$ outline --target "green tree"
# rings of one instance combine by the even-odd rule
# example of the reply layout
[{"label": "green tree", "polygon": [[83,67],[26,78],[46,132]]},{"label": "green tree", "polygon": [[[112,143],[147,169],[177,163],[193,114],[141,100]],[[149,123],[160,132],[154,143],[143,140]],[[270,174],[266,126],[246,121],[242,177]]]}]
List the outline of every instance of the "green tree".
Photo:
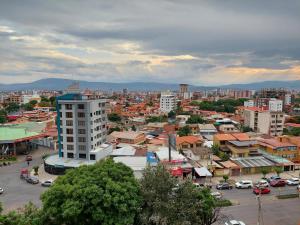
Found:
[{"label": "green tree", "polygon": [[211,148],[214,155],[219,156],[220,154],[220,146],[217,144],[213,144]]},{"label": "green tree", "polygon": [[44,96],[41,96],[41,102],[49,102],[51,101],[47,98],[49,97]]},{"label": "green tree", "polygon": [[174,111],[170,111],[168,114],[168,118],[174,119],[176,117],[176,113]]},{"label": "green tree", "polygon": [[179,183],[175,178],[171,176],[168,170],[163,165],[159,165],[156,167],[149,167],[145,170],[142,178],[140,182],[141,184],[141,194],[143,198],[143,205],[142,210],[139,214],[137,224],[144,225],[153,225],[157,224],[174,225],[190,224],[201,225],[209,225],[213,223],[217,220],[219,210],[216,207],[216,200],[211,195],[209,189],[198,189],[188,180]]},{"label": "green tree", "polygon": [[32,111],[34,109],[34,105],[30,104],[31,103],[27,103],[23,105],[22,104],[22,108],[27,111]]},{"label": "green tree", "polygon": [[201,116],[197,115],[191,115],[188,119],[186,123],[189,124],[198,124],[198,123],[202,124],[206,122]]},{"label": "green tree", "polygon": [[167,116],[163,115],[164,116],[152,116],[146,119],[146,122],[148,123],[152,122],[150,123],[159,122],[167,122],[167,118],[168,120]]},{"label": "green tree", "polygon": [[15,112],[19,111],[20,107],[17,103],[9,103],[7,107],[4,109],[9,113]]},{"label": "green tree", "polygon": [[36,100],[31,100],[29,103],[30,105],[34,106],[39,102]]},{"label": "green tree", "polygon": [[132,125],[131,128],[132,131],[136,131],[137,129],[135,125]]},{"label": "green tree", "polygon": [[241,129],[242,132],[250,132],[253,130],[248,126],[242,126]]},{"label": "green tree", "polygon": [[187,125],[185,126],[181,128],[180,127],[177,133],[180,137],[185,136],[187,136],[191,134],[192,132],[191,128]]},{"label": "green tree", "polygon": [[6,123],[7,121],[7,112],[6,111],[2,109],[1,111],[0,109],[0,124]]},{"label": "green tree", "polygon": [[116,113],[110,113],[112,114],[108,114],[108,120],[112,122],[120,122],[121,121],[121,117]]},{"label": "green tree", "polygon": [[268,168],[264,167],[263,166],[260,170],[261,174],[262,172],[263,178],[264,179],[265,179],[267,174],[270,172]]},{"label": "green tree", "polygon": [[51,107],[51,103],[48,101],[41,101],[38,105],[41,107]]},{"label": "green tree", "polygon": [[229,178],[229,176],[227,175],[223,175],[223,178],[224,182],[227,182]]},{"label": "green tree", "polygon": [[113,128],[109,128],[108,134],[110,134],[115,131],[121,131],[120,127],[115,127]]},{"label": "green tree", "polygon": [[276,176],[281,176],[279,175],[283,172],[283,168],[281,167],[274,167],[274,172],[278,175]]},{"label": "green tree", "polygon": [[223,161],[226,161],[230,159],[230,158],[229,154],[226,153],[222,151],[220,151],[219,156]]},{"label": "green tree", "polygon": [[40,166],[35,166],[33,167],[34,173],[34,175],[38,175],[39,167]]},{"label": "green tree", "polygon": [[81,166],[78,168],[67,171],[66,175],[59,177],[51,188],[44,193],[42,197],[44,220],[53,225],[86,225],[111,224],[126,225],[134,223],[134,219],[140,207],[141,199],[139,193],[139,186],[133,174],[133,171],[122,163],[114,163],[112,159],[102,161],[90,166]]}]

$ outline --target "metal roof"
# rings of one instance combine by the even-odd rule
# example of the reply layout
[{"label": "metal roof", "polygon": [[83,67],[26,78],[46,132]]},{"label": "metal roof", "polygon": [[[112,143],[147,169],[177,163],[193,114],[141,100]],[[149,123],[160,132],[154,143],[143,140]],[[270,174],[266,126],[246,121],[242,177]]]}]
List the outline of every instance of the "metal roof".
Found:
[{"label": "metal roof", "polygon": [[271,166],[275,166],[275,163],[269,160],[262,156],[257,156],[259,157],[251,157],[237,158],[231,159],[234,161],[244,168],[261,167]]}]

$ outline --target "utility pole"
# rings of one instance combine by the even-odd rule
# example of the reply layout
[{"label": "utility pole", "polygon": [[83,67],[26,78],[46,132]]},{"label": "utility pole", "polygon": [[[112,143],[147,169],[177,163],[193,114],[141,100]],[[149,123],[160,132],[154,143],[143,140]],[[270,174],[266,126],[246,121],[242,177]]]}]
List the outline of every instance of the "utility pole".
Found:
[{"label": "utility pole", "polygon": [[261,190],[262,192],[260,185],[259,188],[259,195],[257,196],[258,204],[258,218],[257,225],[264,225],[263,216],[262,208],[261,203]]}]

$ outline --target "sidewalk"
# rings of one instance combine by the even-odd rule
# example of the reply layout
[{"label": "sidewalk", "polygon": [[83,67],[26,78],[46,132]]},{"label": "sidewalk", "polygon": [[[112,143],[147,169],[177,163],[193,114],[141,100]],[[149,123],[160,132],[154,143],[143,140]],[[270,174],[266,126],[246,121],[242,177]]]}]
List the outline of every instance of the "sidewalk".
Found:
[{"label": "sidewalk", "polygon": [[[57,180],[55,179],[59,176],[57,175],[53,175],[46,172],[45,173],[44,166],[42,163],[40,166],[39,164],[38,176],[37,176],[40,182],[43,182],[47,180],[54,180],[52,181]],[[32,169],[30,172],[31,176],[35,176],[34,174],[34,170]]]}]

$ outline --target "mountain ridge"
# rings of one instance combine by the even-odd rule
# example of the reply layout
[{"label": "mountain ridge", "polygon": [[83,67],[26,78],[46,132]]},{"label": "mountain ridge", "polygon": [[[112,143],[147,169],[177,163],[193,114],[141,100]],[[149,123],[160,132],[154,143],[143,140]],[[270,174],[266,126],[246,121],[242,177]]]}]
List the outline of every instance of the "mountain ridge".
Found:
[{"label": "mountain ridge", "polygon": [[[77,80],[75,81],[79,83],[81,89],[87,89],[109,91],[120,91],[126,87],[129,91],[157,91],[170,90],[174,91],[179,89],[179,84],[173,83],[146,82],[129,82],[125,83],[99,82]],[[28,90],[34,89],[39,90],[63,90],[65,89],[76,80],[58,78],[45,78],[32,82],[28,83],[0,84],[0,91],[5,91]],[[242,89],[257,90],[263,88],[277,88],[296,89],[300,89],[300,80],[292,80],[290,81],[266,81],[250,83],[242,84],[234,84],[215,86],[201,86],[189,85],[189,89],[192,91],[203,90],[210,90],[218,88],[227,89]]]}]

